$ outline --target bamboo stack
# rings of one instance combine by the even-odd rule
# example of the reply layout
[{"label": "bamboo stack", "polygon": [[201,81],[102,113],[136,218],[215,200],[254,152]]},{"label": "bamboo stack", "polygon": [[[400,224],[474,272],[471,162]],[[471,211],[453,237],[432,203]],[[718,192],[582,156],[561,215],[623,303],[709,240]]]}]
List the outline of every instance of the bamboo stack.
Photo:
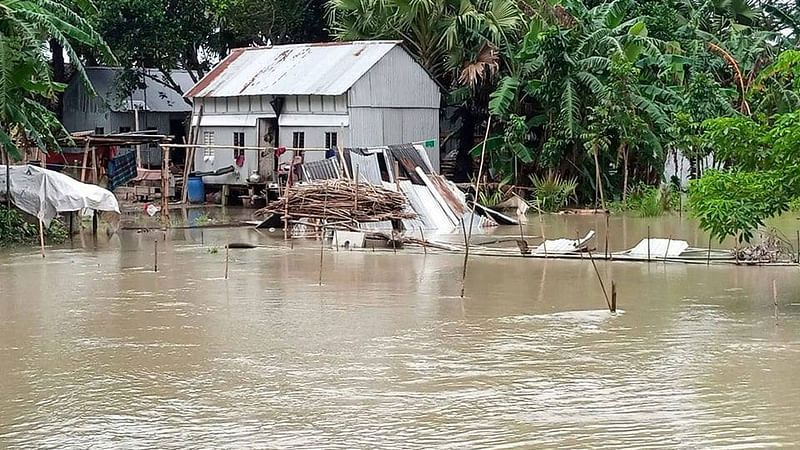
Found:
[{"label": "bamboo stack", "polygon": [[[284,197],[257,211],[256,215],[278,214],[282,216],[286,215],[288,220],[309,219],[320,219],[339,222],[369,222],[411,218],[416,216],[408,211],[406,197],[401,193],[394,192],[368,183],[358,183],[344,179],[316,181],[310,184],[291,186]],[[285,198],[290,198],[287,206]]]}]

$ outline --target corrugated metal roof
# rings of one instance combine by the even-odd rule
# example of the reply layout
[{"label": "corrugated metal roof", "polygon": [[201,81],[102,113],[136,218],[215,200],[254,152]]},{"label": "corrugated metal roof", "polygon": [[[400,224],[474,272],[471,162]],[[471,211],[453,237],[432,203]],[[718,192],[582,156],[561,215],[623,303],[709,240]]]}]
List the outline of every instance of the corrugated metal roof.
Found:
[{"label": "corrugated metal roof", "polygon": [[649,239],[649,250],[648,247],[648,239],[641,240],[634,248],[630,249],[627,253],[636,256],[649,256],[654,259],[659,258],[676,257],[689,248],[689,242],[682,240],[655,238]]},{"label": "corrugated metal roof", "polygon": [[[164,80],[163,76],[157,69],[146,69],[147,74],[144,78],[146,89],[136,89],[130,97],[121,95],[116,88],[116,79],[123,69],[111,67],[88,67],[86,70],[88,78],[99,96],[103,98],[113,111],[122,112],[132,110],[131,100],[146,107],[146,111],[161,112],[191,112],[191,106],[183,99],[182,95],[155,79]],[[193,81],[186,71],[174,70],[171,75],[175,82],[179,84],[184,91],[188,89],[193,85]],[[81,83],[77,79],[72,82]]]},{"label": "corrugated metal roof", "polygon": [[299,44],[235,49],[187,93],[186,97],[225,97],[259,95],[340,95],[344,93],[390,50],[398,45],[401,41],[356,41],[335,43]]}]

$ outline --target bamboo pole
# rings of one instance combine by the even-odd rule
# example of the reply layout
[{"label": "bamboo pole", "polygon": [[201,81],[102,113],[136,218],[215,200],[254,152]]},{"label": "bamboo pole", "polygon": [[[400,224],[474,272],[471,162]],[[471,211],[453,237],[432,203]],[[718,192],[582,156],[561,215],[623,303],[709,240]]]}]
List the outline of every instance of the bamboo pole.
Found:
[{"label": "bamboo pole", "polygon": [[97,185],[98,183],[99,185],[98,172],[98,161],[97,156],[96,147],[93,146],[91,149],[92,157],[92,170],[93,184]]},{"label": "bamboo pole", "polygon": [[229,237],[226,236],[226,247],[225,268],[225,273],[224,277],[227,281],[228,278],[229,270],[229,252],[230,248],[229,243]]},{"label": "bamboo pole", "polygon": [[650,246],[650,227],[648,224],[647,231],[647,260],[649,263],[651,259]]},{"label": "bamboo pole", "polygon": [[605,259],[608,259],[609,255],[608,243],[609,223],[609,215],[607,212],[605,215],[606,220],[605,221],[605,249],[604,251]]},{"label": "bamboo pole", "polygon": [[[424,232],[422,227],[419,227],[419,229],[423,245],[424,254],[427,255],[427,243],[425,237]],[[374,251],[374,246],[373,249]]]},{"label": "bamboo pole", "polygon": [[88,157],[90,145],[90,140],[91,139],[87,138],[84,148],[83,157],[80,180],[81,182],[85,182],[85,179],[88,161]]},{"label": "bamboo pole", "polygon": [[161,184],[161,214],[162,224],[165,228],[169,226],[169,160],[170,148],[159,145],[159,146],[162,151]]},{"label": "bamboo pole", "polygon": [[11,208],[10,180],[10,164],[11,166],[10,151],[4,146],[1,147],[4,149],[5,161],[6,183],[6,207],[9,211]]},{"label": "bamboo pole", "polygon": [[541,205],[537,205],[537,210],[540,227],[540,231],[542,235],[543,242],[542,243],[542,247],[544,251],[545,257],[546,259],[548,255],[546,244],[546,237],[543,224],[543,219],[542,214]]},{"label": "bamboo pole", "polygon": [[487,124],[484,138],[482,146],[478,175],[475,185],[475,196],[473,200],[473,204],[471,210],[469,236],[466,233],[462,216],[462,228],[464,228],[465,234],[465,244],[466,248],[462,274],[461,293],[461,297],[464,298],[465,282],[467,271],[469,252],[469,239],[471,238],[471,234],[474,221],[473,219],[480,192],[480,184],[483,173],[485,158],[487,141],[491,125],[491,114],[487,120]]},{"label": "bamboo pole", "polygon": [[614,280],[612,280],[612,284],[611,307],[611,312],[616,314],[617,297],[616,284]]},{"label": "bamboo pole", "polygon": [[671,233],[668,237],[668,240],[664,257],[664,261],[666,262],[668,257],[669,248],[671,243],[671,235],[672,237]]},{"label": "bamboo pole", "polygon": [[41,252],[42,258],[45,258],[45,248],[44,239],[43,222],[41,218],[40,217],[38,221],[39,225],[39,233]]},{"label": "bamboo pole", "polygon": [[285,191],[284,220],[284,239],[286,240],[290,238],[291,232],[289,228],[289,208],[288,208],[290,200],[290,188],[292,184],[293,178],[294,168],[294,164],[296,153],[295,151],[292,151],[290,163],[289,168],[290,166],[289,172],[287,176]]},{"label": "bamboo pole", "polygon": [[158,240],[154,240],[154,272],[158,272]]},{"label": "bamboo pole", "polygon": [[[324,251],[324,232],[325,234],[324,221],[326,219],[320,219],[320,224],[322,225],[320,228],[320,249],[319,272],[319,280],[318,282],[319,286],[322,286],[323,269]],[[327,191],[323,205],[323,216],[327,215]]]},{"label": "bamboo pole", "polygon": [[467,263],[469,255],[469,240],[463,218],[462,217],[461,224],[462,230],[464,238],[465,246],[465,251],[464,262],[462,271],[462,275],[461,298],[465,297],[464,296],[465,286],[465,280],[467,272]]},{"label": "bamboo pole", "polygon": [[609,297],[607,293],[601,276],[592,255],[591,250],[587,247],[587,251],[592,265],[598,278],[602,292],[605,298],[608,307],[611,312],[612,310],[612,306]]},{"label": "bamboo pole", "polygon": [[774,280],[773,278],[772,283],[773,298],[774,312],[774,318],[777,326],[778,322],[778,312],[777,291],[777,286],[775,278]]},{"label": "bamboo pole", "polygon": [[709,236],[708,242],[707,259],[707,266],[710,266],[711,246],[711,242],[712,238],[710,233]]},{"label": "bamboo pole", "polygon": [[355,180],[354,201],[354,211],[358,211],[358,191],[359,175],[360,169],[359,165],[356,165],[355,170]]}]

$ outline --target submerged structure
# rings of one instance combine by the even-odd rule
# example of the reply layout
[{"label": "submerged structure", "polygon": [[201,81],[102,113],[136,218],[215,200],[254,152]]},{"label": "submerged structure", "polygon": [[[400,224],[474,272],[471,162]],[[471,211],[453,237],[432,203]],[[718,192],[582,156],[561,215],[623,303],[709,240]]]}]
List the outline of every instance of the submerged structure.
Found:
[{"label": "submerged structure", "polygon": [[[289,162],[290,153],[280,154],[266,150],[281,147],[293,149],[312,148],[373,147],[406,142],[422,142],[434,170],[439,169],[439,114],[441,99],[441,88],[397,41],[359,41],[353,42],[286,45],[235,49],[200,81],[185,94],[193,103],[192,121],[199,150],[194,157],[194,169],[201,172],[213,172],[233,165],[234,171],[217,176],[204,176],[204,182],[211,184],[246,184],[249,176],[257,172],[265,179],[275,179],[276,162]],[[324,159],[324,152],[304,152],[300,157],[304,163]],[[249,147],[245,149],[214,148],[210,146]]]}]

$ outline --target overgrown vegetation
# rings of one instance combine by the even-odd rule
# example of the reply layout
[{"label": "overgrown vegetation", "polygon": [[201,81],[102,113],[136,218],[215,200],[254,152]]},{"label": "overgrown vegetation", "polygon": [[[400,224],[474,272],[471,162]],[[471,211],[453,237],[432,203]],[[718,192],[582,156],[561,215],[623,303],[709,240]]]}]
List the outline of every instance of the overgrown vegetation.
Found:
[{"label": "overgrown vegetation", "polygon": [[[462,125],[461,152],[475,158],[484,146],[473,139],[492,117],[486,149],[490,176],[496,181],[511,177],[511,185],[525,184],[553,172],[564,179],[577,179],[576,197],[580,203],[604,206],[622,204],[645,215],[661,214],[678,195],[666,187],[665,162],[689,161],[688,177],[697,180],[688,188],[689,206],[704,228],[719,238],[732,235],[747,241],[766,218],[785,211],[798,189],[791,143],[793,114],[800,106],[800,83],[797,78],[800,11],[796,2],[771,2],[707,0],[554,0],[534,2],[422,0],[410,3],[375,0],[330,0],[330,20],[337,38],[403,38],[419,59],[450,91],[448,101]],[[630,186],[648,186],[639,191]],[[765,198],[771,189],[775,198]]]},{"label": "overgrown vegetation", "polygon": [[573,178],[565,180],[559,175],[551,171],[543,176],[531,175],[531,182],[534,188],[533,198],[535,206],[546,212],[554,212],[566,206],[571,198],[573,198],[578,185],[577,180]]},{"label": "overgrown vegetation", "polygon": [[[38,224],[27,220],[24,214],[15,209],[0,208],[0,247],[5,247],[23,245],[39,245],[39,237]],[[61,221],[57,218],[51,222],[50,226],[44,229],[44,236],[46,244],[57,244],[62,243],[69,239],[69,232]]]}]

